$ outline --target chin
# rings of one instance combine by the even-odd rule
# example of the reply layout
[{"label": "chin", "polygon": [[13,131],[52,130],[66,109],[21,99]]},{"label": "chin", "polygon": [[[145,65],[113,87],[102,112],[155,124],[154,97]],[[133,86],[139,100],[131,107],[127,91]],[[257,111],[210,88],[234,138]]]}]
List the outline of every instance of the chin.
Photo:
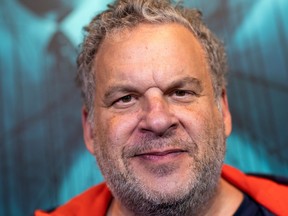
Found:
[{"label": "chin", "polygon": [[190,181],[182,175],[181,177],[174,177],[172,178],[170,177],[151,179],[141,183],[141,188],[142,190],[145,194],[148,199],[151,199],[158,203],[164,203],[174,201],[180,198],[184,197],[190,192],[189,184],[191,188],[191,179]]}]

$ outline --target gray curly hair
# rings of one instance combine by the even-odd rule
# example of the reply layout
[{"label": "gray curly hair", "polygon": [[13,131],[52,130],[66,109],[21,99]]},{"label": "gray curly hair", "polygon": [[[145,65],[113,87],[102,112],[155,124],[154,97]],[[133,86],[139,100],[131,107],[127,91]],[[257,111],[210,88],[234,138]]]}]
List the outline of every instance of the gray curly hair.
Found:
[{"label": "gray curly hair", "polygon": [[77,59],[77,65],[78,69],[77,73],[76,82],[80,86],[85,105],[88,111],[88,119],[93,120],[94,100],[95,88],[96,84],[94,75],[95,71],[92,70],[93,61],[102,41],[109,35],[113,34],[115,31],[119,31],[135,27],[141,23],[157,24],[178,23],[189,29],[199,41],[205,52],[206,57],[210,67],[211,76],[214,90],[215,98],[218,99],[226,85],[226,81],[225,76],[227,71],[226,56],[223,44],[217,38],[206,26],[203,22],[201,12],[195,9],[191,9],[185,8],[179,4],[174,4],[169,0],[118,0],[113,4],[108,6],[107,10],[95,16],[92,20],[89,25],[84,28],[86,33],[85,36],[84,41],[81,46],[81,51]]}]

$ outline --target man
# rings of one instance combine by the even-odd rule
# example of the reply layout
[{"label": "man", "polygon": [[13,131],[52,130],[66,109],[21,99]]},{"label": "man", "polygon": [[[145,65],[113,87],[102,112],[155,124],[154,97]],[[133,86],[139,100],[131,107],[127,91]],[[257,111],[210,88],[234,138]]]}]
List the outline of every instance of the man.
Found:
[{"label": "man", "polygon": [[87,191],[51,213],[37,211],[35,215],[209,215],[288,215],[285,199],[288,193],[288,188],[270,181],[247,176],[231,167],[222,166],[225,152],[225,141],[231,131],[231,120],[225,86],[226,61],[223,46],[202,22],[200,12],[174,6],[167,0],[119,0],[101,14],[95,17],[86,29],[88,33],[82,46],[82,50],[78,58],[78,81],[82,89],[85,104],[82,111],[84,138],[87,148],[96,158],[106,182]]}]

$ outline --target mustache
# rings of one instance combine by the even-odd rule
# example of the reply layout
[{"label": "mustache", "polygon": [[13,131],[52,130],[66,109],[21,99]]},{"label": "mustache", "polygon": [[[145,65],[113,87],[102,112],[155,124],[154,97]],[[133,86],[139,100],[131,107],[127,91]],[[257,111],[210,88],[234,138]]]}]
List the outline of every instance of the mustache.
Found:
[{"label": "mustache", "polygon": [[130,158],[143,154],[155,151],[165,151],[169,150],[174,149],[178,151],[188,152],[189,155],[195,155],[198,151],[198,146],[196,142],[191,139],[187,139],[179,138],[175,136],[165,137],[157,137],[153,135],[146,135],[138,139],[134,144],[123,147],[122,154],[122,158]]}]

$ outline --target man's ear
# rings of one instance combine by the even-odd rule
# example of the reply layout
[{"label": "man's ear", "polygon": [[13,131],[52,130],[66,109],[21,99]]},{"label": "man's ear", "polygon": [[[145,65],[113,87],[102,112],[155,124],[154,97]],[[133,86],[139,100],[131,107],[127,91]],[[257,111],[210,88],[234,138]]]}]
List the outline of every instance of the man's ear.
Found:
[{"label": "man's ear", "polygon": [[225,134],[227,138],[231,133],[232,129],[232,121],[230,112],[229,107],[227,95],[225,87],[224,89],[222,89],[221,99],[221,103],[223,119],[225,128]]},{"label": "man's ear", "polygon": [[82,108],[82,120],[83,134],[84,140],[86,147],[89,151],[90,153],[94,155],[94,136],[93,129],[91,123],[88,118],[88,111],[86,107],[84,105]]}]

